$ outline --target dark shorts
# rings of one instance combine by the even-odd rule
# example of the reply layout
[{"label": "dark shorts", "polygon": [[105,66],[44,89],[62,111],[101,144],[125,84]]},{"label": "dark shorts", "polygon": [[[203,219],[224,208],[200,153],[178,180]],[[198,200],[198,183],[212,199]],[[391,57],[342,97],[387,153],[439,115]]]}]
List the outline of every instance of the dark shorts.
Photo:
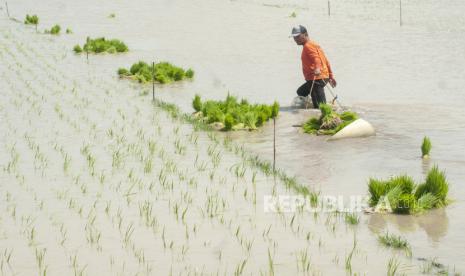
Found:
[{"label": "dark shorts", "polygon": [[[325,86],[328,81],[328,79],[323,80],[307,81],[297,89],[297,94],[300,96],[306,97],[310,94],[314,108],[318,108],[320,103],[326,103],[326,99],[324,89]],[[312,82],[313,84],[313,89],[312,86]]]}]

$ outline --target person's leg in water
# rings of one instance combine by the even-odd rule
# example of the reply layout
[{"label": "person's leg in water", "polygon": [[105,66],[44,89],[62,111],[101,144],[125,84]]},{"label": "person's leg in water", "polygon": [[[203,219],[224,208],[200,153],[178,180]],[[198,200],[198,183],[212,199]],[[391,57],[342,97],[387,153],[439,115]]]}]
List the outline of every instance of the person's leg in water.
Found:
[{"label": "person's leg in water", "polygon": [[[309,95],[310,91],[310,89],[309,82],[306,82],[300,86],[297,90],[297,95],[303,97],[307,97]],[[310,84],[311,86],[311,81]]]},{"label": "person's leg in water", "polygon": [[[326,103],[326,99],[325,95],[324,88],[326,84],[323,80],[315,80],[314,83],[312,91],[310,93],[312,100],[312,101],[314,108],[319,108],[319,104],[322,103]],[[309,81],[310,85],[311,88],[311,85],[312,81]]]}]

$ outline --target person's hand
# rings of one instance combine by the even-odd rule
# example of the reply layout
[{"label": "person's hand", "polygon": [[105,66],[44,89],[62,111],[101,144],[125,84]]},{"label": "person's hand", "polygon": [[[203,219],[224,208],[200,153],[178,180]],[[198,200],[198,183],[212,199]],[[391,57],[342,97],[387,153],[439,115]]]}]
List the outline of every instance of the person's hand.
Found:
[{"label": "person's hand", "polygon": [[332,88],[333,86],[333,88],[337,86],[337,83],[335,79],[334,78],[330,78],[329,81],[329,82],[331,86]]},{"label": "person's hand", "polygon": [[321,74],[321,72],[320,68],[316,68],[314,71],[314,75],[317,76]]}]

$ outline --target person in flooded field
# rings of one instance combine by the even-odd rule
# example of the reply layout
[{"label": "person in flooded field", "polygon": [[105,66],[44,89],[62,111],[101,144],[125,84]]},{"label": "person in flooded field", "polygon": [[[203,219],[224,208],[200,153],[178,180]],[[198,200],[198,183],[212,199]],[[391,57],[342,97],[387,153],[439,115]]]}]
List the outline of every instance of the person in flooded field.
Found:
[{"label": "person in flooded field", "polygon": [[336,87],[337,83],[335,79],[329,62],[320,46],[309,39],[307,30],[304,26],[300,25],[293,28],[291,34],[297,45],[303,46],[301,57],[303,74],[306,82],[297,89],[297,93],[299,96],[306,97],[310,94],[314,108],[318,108],[320,103],[326,103],[324,88],[328,82],[329,82],[332,87]]}]

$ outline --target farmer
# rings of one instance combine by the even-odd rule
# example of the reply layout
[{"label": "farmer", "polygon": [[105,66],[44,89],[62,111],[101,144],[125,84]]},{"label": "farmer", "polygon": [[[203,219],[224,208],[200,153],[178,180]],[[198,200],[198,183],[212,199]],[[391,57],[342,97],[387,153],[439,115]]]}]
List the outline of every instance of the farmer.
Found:
[{"label": "farmer", "polygon": [[320,46],[309,39],[307,31],[305,27],[300,25],[292,29],[292,36],[297,45],[302,45],[303,48],[301,56],[303,73],[306,82],[297,89],[297,95],[305,97],[310,94],[314,108],[318,108],[320,103],[326,103],[326,100],[324,90],[325,85],[329,82],[332,87],[336,87],[337,83],[333,75],[329,62]]}]

